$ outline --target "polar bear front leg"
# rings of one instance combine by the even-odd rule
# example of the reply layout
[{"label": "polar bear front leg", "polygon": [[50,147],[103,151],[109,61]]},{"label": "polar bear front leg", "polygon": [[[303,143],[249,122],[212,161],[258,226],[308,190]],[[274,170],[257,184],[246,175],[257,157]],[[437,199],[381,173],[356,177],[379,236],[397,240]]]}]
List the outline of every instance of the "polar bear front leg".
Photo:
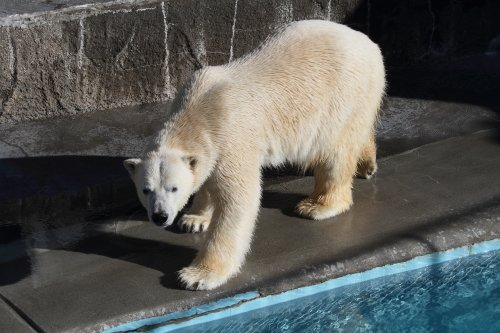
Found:
[{"label": "polar bear front leg", "polygon": [[346,150],[346,154],[338,153],[332,158],[319,165],[314,169],[315,185],[313,193],[307,198],[300,202],[296,207],[296,212],[305,217],[315,220],[319,220],[333,217],[346,211],[350,208],[353,202],[352,195],[352,180],[356,170],[357,160],[356,156],[352,156]]},{"label": "polar bear front leg", "polygon": [[183,215],[180,219],[178,223],[180,229],[185,231],[194,233],[206,231],[208,228],[211,221],[214,209],[210,194],[207,188],[207,185],[203,185],[195,196],[192,206],[188,214]]},{"label": "polar bear front leg", "polygon": [[260,175],[260,165],[256,162],[252,164],[243,158],[230,165],[220,166],[213,177],[213,181],[216,190],[211,193],[215,208],[211,226],[205,242],[192,264],[179,272],[179,278],[181,282],[187,289],[198,290],[208,290],[220,286],[237,273],[244,262],[245,256],[249,249],[259,208],[261,192]]}]

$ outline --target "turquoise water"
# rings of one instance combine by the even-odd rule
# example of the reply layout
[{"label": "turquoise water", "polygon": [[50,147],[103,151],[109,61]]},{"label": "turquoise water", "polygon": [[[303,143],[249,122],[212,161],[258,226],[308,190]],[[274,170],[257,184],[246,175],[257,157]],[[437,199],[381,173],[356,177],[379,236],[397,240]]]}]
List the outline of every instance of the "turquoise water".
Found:
[{"label": "turquoise water", "polygon": [[174,332],[267,332],[271,333],[280,332],[500,332],[500,251],[493,251],[485,254],[471,256],[424,268],[372,280],[297,299],[262,309],[252,311],[226,318],[177,330]]}]

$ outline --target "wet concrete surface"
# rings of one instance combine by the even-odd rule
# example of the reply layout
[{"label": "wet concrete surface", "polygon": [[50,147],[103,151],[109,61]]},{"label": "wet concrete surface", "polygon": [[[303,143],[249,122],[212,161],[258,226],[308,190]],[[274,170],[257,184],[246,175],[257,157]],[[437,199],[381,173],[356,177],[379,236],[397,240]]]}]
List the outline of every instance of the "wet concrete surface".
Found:
[{"label": "wet concrete surface", "polygon": [[[208,292],[184,291],[177,285],[175,272],[192,260],[204,236],[181,233],[177,230],[162,230],[148,222],[142,210],[134,211],[131,215],[104,219],[82,219],[64,226],[46,228],[50,221],[33,219],[24,224],[2,224],[2,228],[7,227],[11,236],[2,240],[0,260],[0,294],[43,332],[96,331],[130,321],[175,311],[244,291],[257,289],[263,295],[277,292],[390,263],[399,262],[423,254],[497,238],[500,232],[500,137],[498,131],[491,130],[437,142],[380,160],[380,172],[372,181],[356,180],[354,187],[354,207],[347,213],[327,221],[315,222],[296,217],[292,212],[293,205],[311,190],[313,183],[311,176],[277,184],[266,184],[257,228],[251,252],[241,274],[217,290]],[[0,331],[6,330],[1,321]]]},{"label": "wet concrete surface", "polygon": [[2,330],[2,332],[6,332],[27,333],[36,332],[21,316],[12,309],[11,305],[9,305],[2,299],[0,299],[0,327]]}]

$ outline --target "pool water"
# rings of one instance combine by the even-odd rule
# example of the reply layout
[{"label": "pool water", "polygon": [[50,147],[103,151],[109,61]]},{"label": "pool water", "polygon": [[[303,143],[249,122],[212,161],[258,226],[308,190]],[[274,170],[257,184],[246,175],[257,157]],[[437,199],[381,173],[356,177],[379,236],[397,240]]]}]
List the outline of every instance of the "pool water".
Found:
[{"label": "pool water", "polygon": [[500,332],[500,250],[497,250],[401,273],[342,287],[268,307],[209,322],[180,329],[174,332],[270,332],[414,332]]}]

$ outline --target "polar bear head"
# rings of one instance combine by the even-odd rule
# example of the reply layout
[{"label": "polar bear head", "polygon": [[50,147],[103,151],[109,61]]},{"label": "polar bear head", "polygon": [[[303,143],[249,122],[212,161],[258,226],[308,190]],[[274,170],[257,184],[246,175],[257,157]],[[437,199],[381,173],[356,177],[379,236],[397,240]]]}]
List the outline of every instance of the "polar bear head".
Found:
[{"label": "polar bear head", "polygon": [[177,214],[186,204],[190,196],[194,192],[195,180],[193,170],[196,163],[196,159],[181,152],[177,151],[171,151],[162,154],[154,153],[149,153],[146,158],[142,159],[133,158],[124,161],[124,165],[131,177],[135,185],[139,200],[146,209],[150,220],[160,226],[167,226],[172,224]]}]

